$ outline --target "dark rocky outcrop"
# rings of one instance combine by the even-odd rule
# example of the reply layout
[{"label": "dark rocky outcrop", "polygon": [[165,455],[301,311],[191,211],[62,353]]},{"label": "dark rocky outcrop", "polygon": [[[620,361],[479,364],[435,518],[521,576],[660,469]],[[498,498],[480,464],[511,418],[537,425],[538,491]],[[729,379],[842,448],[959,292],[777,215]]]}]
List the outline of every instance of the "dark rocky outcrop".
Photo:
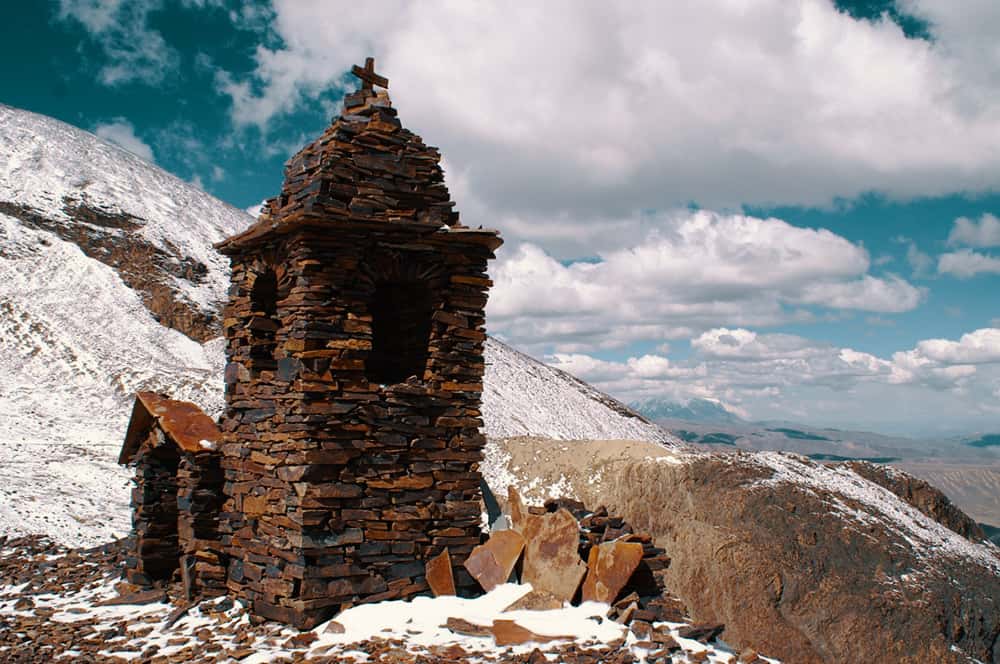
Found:
[{"label": "dark rocky outcrop", "polygon": [[942,492],[927,482],[898,469],[862,461],[851,461],[843,465],[865,478],[887,489],[929,517],[953,531],[974,542],[981,542],[988,537],[980,526],[951,502]]},{"label": "dark rocky outcrop", "polygon": [[221,301],[217,311],[204,311],[187,300],[178,290],[175,281],[182,280],[197,285],[204,282],[208,274],[208,266],[177,251],[169,252],[155,245],[141,235],[144,220],[119,211],[105,209],[84,199],[63,200],[63,211],[68,219],[60,219],[18,203],[0,201],[0,213],[16,218],[28,227],[53,233],[63,240],[76,244],[84,254],[116,270],[123,282],[138,293],[143,303],[158,322],[167,327],[177,330],[197,341],[203,342],[221,335]]}]

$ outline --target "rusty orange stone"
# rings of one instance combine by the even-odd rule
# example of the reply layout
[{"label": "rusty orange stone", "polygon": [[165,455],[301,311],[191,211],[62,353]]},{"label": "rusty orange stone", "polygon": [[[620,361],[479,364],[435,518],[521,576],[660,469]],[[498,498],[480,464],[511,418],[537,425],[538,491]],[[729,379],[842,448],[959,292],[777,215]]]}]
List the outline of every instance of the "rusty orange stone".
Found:
[{"label": "rusty orange stone", "polygon": [[567,509],[560,509],[556,512],[543,515],[526,515],[523,534],[526,542],[522,578],[522,582],[530,583],[535,590],[549,593],[565,601],[571,601],[587,570],[586,564],[581,560],[578,552],[579,542],[579,526],[577,521]]},{"label": "rusty orange stone", "polygon": [[525,546],[525,539],[516,532],[509,529],[493,533],[487,542],[474,548],[469,558],[465,561],[464,566],[473,578],[488,592],[507,581]]},{"label": "rusty orange stone", "polygon": [[589,571],[583,585],[582,594],[583,601],[596,601],[610,604],[615,600],[641,561],[643,554],[643,547],[641,543],[634,542],[612,541],[591,548],[588,560]]},{"label": "rusty orange stone", "polygon": [[467,636],[489,636],[493,633],[490,627],[473,623],[464,619],[455,617],[448,617],[444,627],[455,633]]},{"label": "rusty orange stone", "polygon": [[446,547],[442,553],[428,561],[425,566],[426,579],[434,595],[434,596],[451,595],[455,595],[456,591],[449,551]]},{"label": "rusty orange stone", "polygon": [[569,636],[547,636],[538,634],[519,625],[514,620],[505,620],[495,619],[492,625],[492,631],[495,641],[498,646],[516,645],[528,642],[532,642],[543,643],[558,640],[571,640],[575,637]]},{"label": "rusty orange stone", "polygon": [[508,509],[511,522],[511,528],[519,533],[523,533],[524,528],[528,514],[521,497],[515,487],[511,485],[508,488]]},{"label": "rusty orange stone", "polygon": [[119,458],[119,464],[126,464],[132,461],[140,446],[145,433],[153,422],[157,422],[166,434],[184,451],[192,453],[214,452],[223,435],[214,421],[197,406],[190,402],[174,400],[153,392],[138,392],[136,396],[131,417],[123,446]]}]

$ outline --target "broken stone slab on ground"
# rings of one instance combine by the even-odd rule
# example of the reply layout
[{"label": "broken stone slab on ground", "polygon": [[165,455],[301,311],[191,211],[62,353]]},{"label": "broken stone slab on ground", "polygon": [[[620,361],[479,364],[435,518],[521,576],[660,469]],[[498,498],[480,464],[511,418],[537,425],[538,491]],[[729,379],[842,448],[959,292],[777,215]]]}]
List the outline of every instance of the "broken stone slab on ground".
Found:
[{"label": "broken stone slab on ground", "polygon": [[561,640],[574,640],[574,636],[548,636],[538,634],[518,624],[512,620],[506,620],[494,619],[491,631],[498,646],[517,645],[528,642],[544,643]]},{"label": "broken stone slab on ground", "polygon": [[643,547],[641,543],[633,542],[614,541],[600,544],[591,548],[588,561],[589,570],[583,586],[582,595],[583,601],[596,601],[612,604],[627,583],[643,557]]},{"label": "broken stone slab on ground", "polygon": [[493,534],[488,541],[474,548],[471,554],[464,564],[465,568],[487,593],[488,592],[509,580],[512,572],[525,547],[525,539],[514,530],[503,530]]},{"label": "broken stone slab on ground", "polygon": [[504,612],[523,610],[542,611],[562,608],[565,604],[563,600],[550,593],[543,591],[533,590],[528,593],[504,609]]},{"label": "broken stone slab on ground", "polygon": [[435,596],[450,595],[455,595],[456,591],[449,550],[445,548],[442,553],[428,561],[425,567],[426,579],[432,591]]},{"label": "broken stone slab on ground", "polygon": [[560,509],[555,512],[542,515],[528,515],[524,521],[523,532],[526,543],[522,577],[522,581],[531,584],[534,589],[547,592],[566,601],[572,601],[587,569],[578,552],[580,533],[579,524],[570,512],[564,509]]}]

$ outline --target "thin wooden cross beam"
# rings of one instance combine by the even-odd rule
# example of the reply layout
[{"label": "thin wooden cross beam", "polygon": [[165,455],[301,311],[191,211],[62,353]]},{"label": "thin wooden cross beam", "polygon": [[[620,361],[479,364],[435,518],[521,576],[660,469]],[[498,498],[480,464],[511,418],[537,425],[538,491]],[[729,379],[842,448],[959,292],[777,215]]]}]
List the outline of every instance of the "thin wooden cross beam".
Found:
[{"label": "thin wooden cross beam", "polygon": [[388,87],[388,79],[376,73],[374,67],[374,57],[367,57],[364,68],[354,65],[352,67],[352,74],[358,77],[362,82],[362,90],[371,90],[374,84],[384,88]]}]

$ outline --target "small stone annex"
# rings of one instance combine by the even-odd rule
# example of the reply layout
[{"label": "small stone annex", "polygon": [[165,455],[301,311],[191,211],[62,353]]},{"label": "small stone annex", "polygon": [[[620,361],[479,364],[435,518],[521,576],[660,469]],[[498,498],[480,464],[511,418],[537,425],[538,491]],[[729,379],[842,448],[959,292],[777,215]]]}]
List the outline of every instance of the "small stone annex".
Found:
[{"label": "small stone annex", "polygon": [[133,493],[135,550],[129,561],[128,580],[145,586],[180,573],[187,587],[206,595],[228,592],[244,600],[255,614],[303,628],[313,626],[350,603],[411,596],[428,590],[424,564],[449,549],[457,591],[473,590],[476,583],[460,563],[480,544],[482,420],[480,410],[489,261],[502,242],[497,231],[463,226],[445,185],[438,151],[402,126],[370,58],[364,68],[353,67],[362,87],[345,97],[343,114],[318,138],[287,162],[282,192],[266,203],[256,225],[216,246],[231,259],[231,288],[224,312],[226,409],[216,433],[190,435],[176,420],[214,424],[192,405],[144,392],[138,396],[120,461],[135,464],[137,489]]},{"label": "small stone annex", "polygon": [[209,596],[224,593],[226,576],[218,533],[218,521],[223,498],[223,476],[217,446],[222,437],[218,426],[194,404],[173,400],[151,392],[141,392],[136,395],[132,414],[119,460],[120,464],[132,464],[136,467],[135,484],[132,492],[134,548],[126,560],[125,579],[132,584],[146,586],[171,579],[179,572],[188,596],[194,593]]}]

